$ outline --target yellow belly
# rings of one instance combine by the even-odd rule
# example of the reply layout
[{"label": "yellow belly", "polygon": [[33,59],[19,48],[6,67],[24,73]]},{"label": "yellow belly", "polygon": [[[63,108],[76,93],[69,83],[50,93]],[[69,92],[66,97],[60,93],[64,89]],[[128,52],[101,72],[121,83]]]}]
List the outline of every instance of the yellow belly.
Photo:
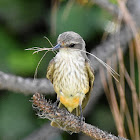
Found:
[{"label": "yellow belly", "polygon": [[75,97],[71,98],[63,96],[60,96],[60,102],[67,108],[69,112],[72,112],[72,110],[78,107],[80,98],[79,97]]}]

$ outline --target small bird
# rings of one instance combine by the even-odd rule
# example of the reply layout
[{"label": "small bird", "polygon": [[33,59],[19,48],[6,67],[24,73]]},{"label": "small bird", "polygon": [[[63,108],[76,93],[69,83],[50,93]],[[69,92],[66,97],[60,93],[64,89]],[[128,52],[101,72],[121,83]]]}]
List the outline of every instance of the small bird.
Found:
[{"label": "small bird", "polygon": [[[93,87],[94,79],[94,72],[87,57],[85,50],[85,42],[80,35],[72,31],[68,31],[59,35],[57,41],[57,45],[52,49],[55,50],[59,50],[59,51],[56,55],[50,62],[48,66],[47,71],[46,77],[52,82],[54,89],[57,94],[57,101],[61,101],[59,103],[59,108],[65,107],[70,112],[77,116],[81,115],[83,110],[87,104],[90,96],[91,91]],[[51,126],[56,126],[58,127],[56,123],[52,121]]]}]

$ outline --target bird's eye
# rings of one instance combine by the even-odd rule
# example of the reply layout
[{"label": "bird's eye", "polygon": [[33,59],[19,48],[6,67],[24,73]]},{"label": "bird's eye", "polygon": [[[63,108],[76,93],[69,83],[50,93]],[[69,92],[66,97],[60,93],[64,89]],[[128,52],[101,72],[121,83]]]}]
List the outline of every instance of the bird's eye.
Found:
[{"label": "bird's eye", "polygon": [[72,48],[76,45],[72,43],[72,44],[69,45],[70,48]]}]

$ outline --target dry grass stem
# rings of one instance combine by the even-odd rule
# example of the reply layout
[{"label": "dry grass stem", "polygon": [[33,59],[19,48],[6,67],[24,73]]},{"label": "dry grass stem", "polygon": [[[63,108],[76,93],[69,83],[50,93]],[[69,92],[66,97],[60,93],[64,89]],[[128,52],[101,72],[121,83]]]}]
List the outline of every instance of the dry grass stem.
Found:
[{"label": "dry grass stem", "polygon": [[[140,112],[140,108],[139,110],[140,103],[138,95],[136,91],[136,88],[133,81],[132,81],[134,78],[132,80],[128,73],[126,69],[124,64],[122,51],[119,47],[118,52],[119,66],[120,78],[120,82],[115,82],[120,101],[120,107],[118,107],[118,102],[115,93],[113,82],[111,77],[108,72],[108,85],[105,79],[105,77],[102,71],[101,72],[103,86],[108,100],[109,100],[109,104],[113,115],[119,135],[121,135],[126,136],[124,120],[126,116],[127,125],[129,130],[130,136],[133,140],[139,140],[139,124]],[[125,86],[127,82],[132,94],[132,103],[133,113],[133,117],[130,114],[130,113],[125,96]],[[130,63],[131,67],[133,65],[134,67],[134,62],[131,62],[134,61],[133,56]],[[131,75],[134,75],[135,68],[134,70],[134,68],[130,70]],[[133,55],[134,54],[130,53],[131,54]],[[133,122],[132,119],[133,118]],[[114,59],[114,56],[113,57]]]},{"label": "dry grass stem", "polygon": [[[136,92],[136,88],[133,82],[126,69],[124,65],[124,63],[122,63],[121,66],[122,70],[123,69],[125,70],[121,72],[123,73],[130,88],[132,92],[132,99],[133,113],[134,125],[135,135],[135,139],[139,139],[139,118],[140,116],[138,115],[139,111],[139,106],[138,108],[139,104],[139,99],[138,101],[139,98]],[[122,58],[122,52],[120,49],[119,53],[121,56]],[[133,64],[133,62],[130,63]],[[132,58],[133,60],[133,57]]]},{"label": "dry grass stem", "polygon": [[[119,5],[119,7],[123,15],[125,21],[128,26],[130,26],[131,29],[134,36],[134,41],[136,49],[136,54],[138,65],[138,73],[140,73],[140,34],[138,32],[139,29],[138,28],[136,25],[136,24],[128,10],[126,6],[126,5],[125,1],[119,0],[117,0]],[[140,96],[140,81],[139,83],[139,98]],[[140,80],[140,74],[139,74],[138,78],[139,76],[139,82]]]},{"label": "dry grass stem", "polygon": [[116,123],[117,129],[118,129],[118,133],[121,137],[122,136],[126,137],[126,135],[123,123],[123,118],[122,118],[120,113],[119,108],[117,101],[117,98],[116,97],[114,88],[112,78],[109,74],[108,72],[108,81],[110,93],[110,97],[112,102],[113,112]]}]

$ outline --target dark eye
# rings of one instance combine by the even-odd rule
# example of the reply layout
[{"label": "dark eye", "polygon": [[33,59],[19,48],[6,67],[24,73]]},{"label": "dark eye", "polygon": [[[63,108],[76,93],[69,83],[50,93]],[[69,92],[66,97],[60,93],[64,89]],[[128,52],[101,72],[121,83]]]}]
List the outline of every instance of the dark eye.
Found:
[{"label": "dark eye", "polygon": [[69,45],[70,48],[72,48],[76,45],[72,43],[72,44]]}]

